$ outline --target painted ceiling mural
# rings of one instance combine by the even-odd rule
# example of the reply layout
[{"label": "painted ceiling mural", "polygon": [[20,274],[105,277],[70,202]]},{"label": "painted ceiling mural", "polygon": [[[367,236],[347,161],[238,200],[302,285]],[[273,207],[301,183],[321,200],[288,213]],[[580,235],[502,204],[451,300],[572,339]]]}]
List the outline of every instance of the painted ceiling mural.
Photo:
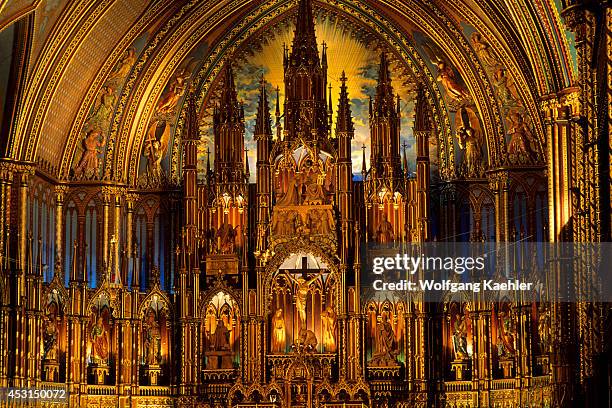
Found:
[{"label": "painted ceiling mural", "polygon": [[[373,95],[380,53],[385,50],[390,54],[394,91],[400,95],[402,117],[401,140],[406,143],[409,166],[414,168],[414,139],[412,134],[415,76],[390,48],[388,39],[368,31],[361,23],[341,15],[334,2],[315,2],[317,41],[321,50],[324,41],[328,46],[329,69],[328,81],[332,84],[332,108],[337,109],[340,74],[346,71],[355,127],[353,146],[353,171],[359,177],[362,163],[362,145],[366,147],[366,163],[369,159],[368,98]],[[93,97],[82,102],[83,120],[78,115],[71,133],[75,139],[64,152],[70,158],[61,174],[73,180],[97,180],[109,178],[107,166],[112,165],[118,152],[107,149],[120,140],[113,140],[115,124],[125,127],[120,98],[125,97],[124,84],[152,39],[181,6],[175,5],[148,22],[140,33],[121,54],[113,68],[90,93]],[[540,119],[534,116],[533,101],[529,107],[524,100],[533,100],[533,95],[526,95],[525,78],[520,79],[522,86],[517,85],[517,63],[508,61],[500,52],[500,42],[491,42],[491,31],[483,32],[482,26],[458,12],[461,7],[450,4],[441,7],[464,38],[459,41],[466,44],[478,61],[469,61],[484,71],[494,96],[509,155],[509,164],[529,164],[541,161],[541,147],[537,141]],[[458,131],[467,124],[486,158],[485,127],[491,125],[479,97],[472,95],[474,78],[463,77],[469,68],[457,62],[455,52],[427,35],[409,18],[401,19],[401,33],[415,49],[434,81],[430,83],[442,97],[437,102],[448,119],[445,140],[452,144],[455,166],[467,166],[469,138]],[[175,184],[181,177],[175,170],[180,156],[178,139],[175,134],[181,123],[180,115],[188,89],[202,85],[192,83],[214,47],[208,45],[209,37],[201,37],[198,44],[175,67],[156,99],[152,115],[145,124],[137,162],[137,175],[126,176],[133,183],[150,188],[160,184],[149,176]],[[283,44],[289,45],[292,37],[294,11],[290,10],[254,36],[249,35],[245,44],[229,57],[233,62],[239,97],[244,103],[246,126],[245,146],[249,151],[251,175],[255,174],[255,147],[253,131],[259,81],[262,74],[267,81],[272,116],[276,101],[276,87],[280,86],[280,98],[284,97],[282,60]],[[32,7],[37,31],[34,36],[30,66],[36,70],[37,54],[44,55],[48,39],[64,32],[65,14],[73,11],[72,3],[61,0],[44,0],[16,10],[7,7],[4,11],[17,16],[27,15],[27,7]],[[575,53],[572,36],[560,21],[558,0],[534,0],[529,7],[541,12],[533,19],[541,19],[554,53],[565,56],[555,69],[564,74],[566,82],[571,83],[575,73]],[[211,116],[217,90],[213,86],[200,112],[202,142],[199,147],[200,171],[205,168],[211,133]],[[54,173],[60,150],[46,146],[38,148],[39,162],[49,162],[45,168]],[[519,30],[517,34],[528,39],[525,46],[532,64],[543,66],[530,51],[538,34]],[[432,173],[436,173],[438,140],[431,138]],[[532,83],[545,90],[547,77],[536,74]],[[509,19],[514,19],[513,9],[508,9]],[[37,134],[37,129],[33,128],[26,134]],[[472,172],[479,173],[484,169],[473,168]],[[0,25],[6,21],[1,15]],[[223,81],[214,79],[216,85]]]}]

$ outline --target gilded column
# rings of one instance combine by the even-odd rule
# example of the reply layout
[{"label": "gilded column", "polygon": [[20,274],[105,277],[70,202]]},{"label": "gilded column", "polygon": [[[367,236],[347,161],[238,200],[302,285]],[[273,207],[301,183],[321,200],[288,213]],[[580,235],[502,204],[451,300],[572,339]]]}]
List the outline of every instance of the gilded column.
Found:
[{"label": "gilded column", "polygon": [[[109,234],[110,210],[110,206],[112,198],[113,192],[113,188],[105,186],[102,189],[103,218],[103,223],[102,227],[103,231],[102,236],[103,246],[103,253],[102,257],[104,261],[106,267],[109,271],[112,266],[107,264],[110,257],[109,248]],[[101,279],[98,277],[98,281]]]},{"label": "gilded column", "polygon": [[63,229],[64,223],[64,200],[69,187],[65,185],[60,185],[55,187],[54,191],[55,193],[55,258],[54,275],[59,274],[61,282],[64,282],[63,278],[64,273],[63,260],[64,259],[63,252],[63,239],[64,233]]},{"label": "gilded column", "polygon": [[121,267],[120,249],[121,243],[121,232],[120,228],[122,224],[121,219],[122,191],[121,189],[116,188],[114,192],[114,205],[113,228],[113,234],[115,243],[113,250],[114,251],[113,258],[114,262],[113,269],[113,276],[115,277],[115,281],[120,280],[122,281],[120,283],[125,285],[127,283],[121,274],[123,271]]},{"label": "gilded column", "polygon": [[130,193],[125,195],[126,207],[126,222],[125,245],[126,255],[128,259],[127,264],[127,268],[125,269],[124,276],[122,276],[122,283],[127,286],[128,283],[129,270],[133,268],[132,262],[134,262],[133,241],[133,220],[134,206],[138,199],[138,195],[136,194]]}]

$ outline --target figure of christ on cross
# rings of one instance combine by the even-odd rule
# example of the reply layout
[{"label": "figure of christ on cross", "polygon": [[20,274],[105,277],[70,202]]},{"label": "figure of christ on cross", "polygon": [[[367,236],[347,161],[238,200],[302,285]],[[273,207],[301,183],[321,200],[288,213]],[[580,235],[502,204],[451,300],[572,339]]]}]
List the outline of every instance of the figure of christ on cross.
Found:
[{"label": "figure of christ on cross", "polygon": [[302,276],[295,278],[290,274],[288,275],[292,281],[296,284],[295,303],[299,318],[299,331],[306,329],[306,303],[311,284],[323,274],[326,270],[322,270],[317,274],[308,280],[307,275],[307,258],[302,256]]}]

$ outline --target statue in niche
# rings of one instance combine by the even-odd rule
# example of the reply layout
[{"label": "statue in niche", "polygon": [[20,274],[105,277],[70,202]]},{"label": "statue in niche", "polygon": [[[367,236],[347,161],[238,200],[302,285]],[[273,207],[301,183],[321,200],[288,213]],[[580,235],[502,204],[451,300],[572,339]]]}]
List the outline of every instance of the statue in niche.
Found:
[{"label": "statue in niche", "polygon": [[379,243],[384,244],[393,242],[394,238],[393,225],[389,222],[386,214],[382,214],[382,219],[378,226],[376,231]]},{"label": "statue in niche", "polygon": [[[170,126],[168,122],[153,121],[150,126],[145,143],[143,155],[147,158],[146,175],[147,186],[152,187],[160,185],[165,179],[165,175],[162,168],[162,161],[166,153],[170,136]],[[160,127],[162,128],[162,132],[158,140],[157,134]]]},{"label": "statue in niche", "polygon": [[503,311],[499,313],[498,338],[497,346],[498,350],[498,355],[501,357],[510,357],[515,355],[515,346],[516,330],[513,317],[511,313],[503,312]]},{"label": "statue in niche", "polygon": [[234,253],[235,247],[235,241],[237,233],[235,228],[232,227],[232,225],[224,221],[217,231],[215,237],[217,253],[225,254],[229,254]]},{"label": "statue in niche", "polygon": [[305,196],[305,204],[316,205],[323,204],[325,196],[322,185],[323,179],[318,161],[317,160],[307,159],[304,165],[304,176]]},{"label": "statue in niche", "polygon": [[284,196],[280,198],[277,202],[277,206],[286,206],[297,205],[301,204],[300,196],[301,184],[297,178],[293,178],[289,180],[289,185],[287,191]]},{"label": "statue in niche", "polygon": [[321,314],[321,319],[323,324],[322,337],[322,342],[326,352],[335,352],[337,347],[336,346],[337,317],[333,307],[329,304]]},{"label": "statue in niche", "polygon": [[477,130],[471,125],[469,113],[466,108],[461,108],[460,112],[461,118],[461,126],[457,133],[458,144],[460,149],[464,151],[464,158],[463,162],[464,168],[464,172],[467,177],[478,177],[482,176],[483,166],[482,147]]},{"label": "statue in niche", "polygon": [[296,286],[295,293],[295,303],[299,318],[299,324],[300,329],[306,329],[306,306],[307,300],[311,285],[326,271],[322,270],[318,274],[311,278],[307,279],[302,276],[295,278],[289,274],[289,278],[294,282]]},{"label": "statue in niche", "polygon": [[468,358],[469,356],[467,348],[467,327],[466,323],[465,318],[462,314],[456,314],[453,325],[453,348],[456,360],[462,360]]},{"label": "statue in niche", "polygon": [[230,350],[229,337],[229,331],[221,319],[217,320],[217,325],[212,339],[211,346],[212,350],[217,351],[226,351]]},{"label": "statue in niche", "polygon": [[537,323],[539,339],[540,348],[542,353],[547,353],[552,345],[551,342],[552,335],[550,310],[546,308],[541,308],[538,318],[538,323]]},{"label": "statue in niche", "polygon": [[281,353],[285,352],[286,342],[286,330],[284,317],[282,308],[278,308],[274,314],[272,320],[272,338],[271,351],[274,353]]},{"label": "statue in niche", "polygon": [[109,128],[111,115],[112,115],[116,99],[115,92],[112,86],[106,85],[101,90],[96,103],[94,107],[93,112],[87,119],[86,129],[102,131]]},{"label": "statue in niche", "polygon": [[386,312],[382,312],[381,320],[376,324],[375,347],[375,351],[370,361],[370,365],[381,367],[398,365],[396,360],[397,352],[395,338],[392,325],[390,323]]},{"label": "statue in niche", "polygon": [[396,342],[400,345],[403,340],[404,333],[405,329],[405,314],[404,305],[401,301],[397,306],[397,323],[395,329]]},{"label": "statue in niche", "polygon": [[43,330],[43,356],[44,360],[50,360],[52,361],[57,360],[58,354],[58,343],[59,331],[58,327],[59,319],[57,316],[57,308],[55,304],[50,304],[49,311],[45,316]]},{"label": "statue in niche", "polygon": [[166,93],[159,99],[156,109],[157,113],[162,115],[173,114],[179,100],[185,92],[187,84],[187,80],[191,75],[189,71],[183,68],[177,69],[177,71]]},{"label": "statue in niche", "polygon": [[533,161],[535,155],[530,144],[533,139],[533,135],[530,129],[524,121],[523,115],[517,111],[510,112],[508,119],[513,124],[509,131],[510,139],[508,146],[508,151],[509,157],[512,162],[516,162],[523,163]]},{"label": "statue in niche", "polygon": [[149,310],[145,324],[144,337],[145,359],[145,363],[149,365],[158,365],[161,361],[161,331],[154,310]]},{"label": "statue in niche", "polygon": [[98,314],[93,325],[91,330],[92,354],[92,360],[94,364],[108,365],[109,349],[109,335],[102,315]]},{"label": "statue in niche", "polygon": [[92,178],[97,175],[99,168],[99,159],[98,155],[102,152],[99,149],[104,147],[106,143],[106,136],[102,136],[101,132],[96,130],[90,130],[87,134],[83,142],[85,150],[83,152],[80,161],[74,171],[75,176],[80,179],[85,178]]},{"label": "statue in niche", "polygon": [[109,75],[108,80],[120,80],[126,78],[130,71],[133,65],[136,61],[136,51],[134,47],[129,47],[121,58],[118,62],[113,72]]},{"label": "statue in niche", "polygon": [[296,342],[294,346],[298,352],[315,352],[318,344],[318,341],[313,331],[301,328]]}]

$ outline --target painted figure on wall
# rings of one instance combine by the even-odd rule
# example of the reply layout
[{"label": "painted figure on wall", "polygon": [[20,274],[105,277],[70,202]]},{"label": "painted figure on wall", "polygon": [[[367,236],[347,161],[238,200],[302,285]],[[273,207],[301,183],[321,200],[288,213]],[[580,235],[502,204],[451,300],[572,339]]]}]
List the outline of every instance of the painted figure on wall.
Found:
[{"label": "painted figure on wall", "polygon": [[100,131],[94,130],[90,130],[87,134],[83,142],[85,150],[83,152],[80,161],[74,171],[75,176],[80,179],[85,178],[91,178],[97,175],[99,168],[99,159],[98,155],[102,152],[99,149],[103,148],[106,144],[106,136],[102,136]]},{"label": "painted figure on wall", "polygon": [[508,151],[509,157],[512,162],[518,162],[523,163],[532,161],[536,158],[534,152],[531,146],[531,140],[533,140],[533,135],[529,126],[525,123],[523,115],[519,111],[514,111],[510,113],[508,118],[512,125],[508,132],[510,139],[508,146]]}]

